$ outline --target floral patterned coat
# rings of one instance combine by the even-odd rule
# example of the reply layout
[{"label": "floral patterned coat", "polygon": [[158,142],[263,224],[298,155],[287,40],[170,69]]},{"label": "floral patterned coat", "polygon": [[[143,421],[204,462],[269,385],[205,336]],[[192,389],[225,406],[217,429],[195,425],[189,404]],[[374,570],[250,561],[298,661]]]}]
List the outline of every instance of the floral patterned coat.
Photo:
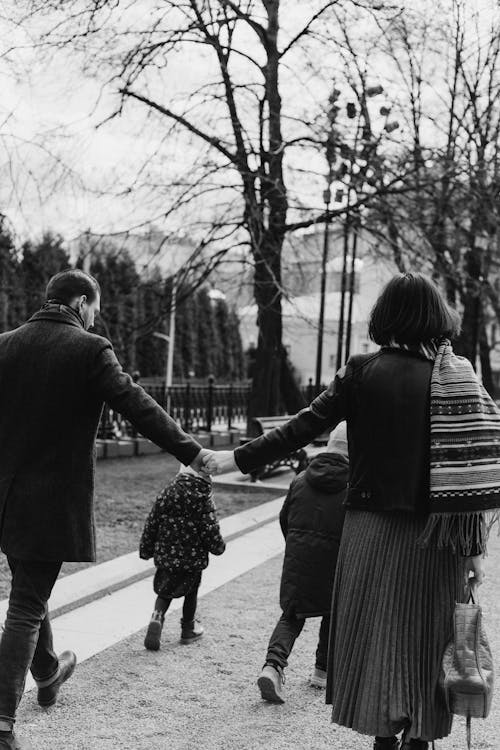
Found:
[{"label": "floral patterned coat", "polygon": [[181,473],[158,495],[145,524],[140,543],[140,557],[144,559],[154,558],[155,565],[173,574],[184,572],[193,573],[201,571],[208,566],[208,554],[221,555],[226,549],[215,514],[211,482],[197,476]]}]

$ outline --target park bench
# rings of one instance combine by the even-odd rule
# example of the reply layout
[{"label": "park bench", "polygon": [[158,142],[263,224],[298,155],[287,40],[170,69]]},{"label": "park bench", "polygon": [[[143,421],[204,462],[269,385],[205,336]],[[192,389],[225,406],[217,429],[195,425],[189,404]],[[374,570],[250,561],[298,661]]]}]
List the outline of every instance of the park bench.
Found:
[{"label": "park bench", "polygon": [[[328,440],[329,433],[324,433],[316,438],[311,444],[295,451],[283,458],[275,461],[272,461],[256,469],[250,473],[252,482],[268,477],[280,467],[289,467],[297,474],[307,468],[310,460],[315,454],[321,450],[320,446],[325,446]],[[274,428],[279,427],[285,424],[292,418],[289,414],[282,416],[256,417],[251,419],[251,427],[252,437],[240,438],[240,446],[252,439],[265,434]]]}]

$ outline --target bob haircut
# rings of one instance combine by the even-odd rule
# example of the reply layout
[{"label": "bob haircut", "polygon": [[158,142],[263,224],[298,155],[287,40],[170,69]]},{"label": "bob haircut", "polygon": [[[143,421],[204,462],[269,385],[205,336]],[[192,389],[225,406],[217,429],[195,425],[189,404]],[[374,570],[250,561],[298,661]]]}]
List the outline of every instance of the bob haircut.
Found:
[{"label": "bob haircut", "polygon": [[372,310],[369,323],[369,335],[372,341],[382,346],[388,346],[391,342],[403,345],[417,344],[457,336],[460,331],[460,315],[449,306],[433,281],[419,273],[402,273],[395,276],[388,282],[378,298]]},{"label": "bob haircut", "polygon": [[79,269],[69,269],[58,273],[49,280],[46,290],[46,299],[56,301],[63,304],[68,305],[77,297],[86,295],[88,302],[92,304],[100,293],[100,286],[96,279],[83,271]]}]

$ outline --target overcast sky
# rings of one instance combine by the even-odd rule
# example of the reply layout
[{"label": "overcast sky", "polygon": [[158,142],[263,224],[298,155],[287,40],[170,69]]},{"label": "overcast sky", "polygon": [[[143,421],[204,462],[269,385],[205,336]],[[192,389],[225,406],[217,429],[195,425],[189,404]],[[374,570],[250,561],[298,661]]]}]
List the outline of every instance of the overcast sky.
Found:
[{"label": "overcast sky", "polygon": [[[124,115],[95,129],[116,107],[116,95],[111,87],[103,87],[105,76],[95,79],[86,78],[81,71],[81,60],[71,52],[53,53],[50,58],[33,48],[33,41],[41,27],[33,23],[17,27],[5,22],[0,25],[0,46],[4,51],[15,45],[18,49],[7,59],[0,57],[0,78],[2,85],[2,100],[0,104],[0,135],[3,151],[1,203],[20,235],[33,235],[49,228],[59,231],[69,238],[90,227],[95,231],[113,231],[129,227],[157,214],[159,209],[151,196],[140,199],[134,194],[116,197],[116,193],[128,186],[139,168],[159,147],[163,134],[158,128],[144,127],[143,114],[131,107],[127,108]],[[173,58],[156,84],[165,88],[165,100],[170,101],[206,78],[211,71],[209,59],[201,55],[198,51]],[[308,69],[283,74],[284,106],[289,110],[296,91],[298,106],[313,105],[329,88]],[[176,174],[194,156],[183,142],[178,140],[161,145],[161,169],[167,178]],[[300,27],[310,10],[310,3],[284,0],[282,8],[282,39]],[[141,0],[131,4],[137,20],[147,18],[154,0]],[[383,81],[387,90],[391,88],[391,74],[386,65],[373,72],[373,82]],[[486,10],[492,7],[492,0],[470,0],[470,4]],[[252,54],[256,46],[251,34],[241,42]],[[313,167],[319,171],[324,168],[319,161]],[[73,172],[62,179],[66,167]],[[318,207],[321,207],[321,193],[318,188]]]}]

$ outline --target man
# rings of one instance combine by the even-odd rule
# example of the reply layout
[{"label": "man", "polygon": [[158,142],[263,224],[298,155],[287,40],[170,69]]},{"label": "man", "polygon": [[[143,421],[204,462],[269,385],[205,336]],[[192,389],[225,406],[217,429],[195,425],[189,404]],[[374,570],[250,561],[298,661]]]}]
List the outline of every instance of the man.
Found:
[{"label": "man", "polygon": [[123,371],[108,340],[89,332],[100,304],[100,290],[96,279],[79,270],[68,270],[53,276],[47,287],[47,303],[31,319],[15,330],[0,334],[0,547],[7,557],[12,574],[9,606],[0,643],[0,750],[27,750],[32,746],[14,734],[13,728],[28,669],[37,681],[39,705],[48,706],[55,704],[60,686],[73,672],[77,659],[71,651],[64,652],[59,659],[54,652],[47,603],[63,561],[95,561],[95,535],[93,513],[95,438],[104,401],[130,420],[139,432],[195,470],[203,470],[202,459],[208,452],[181,430],[171,417]]}]

